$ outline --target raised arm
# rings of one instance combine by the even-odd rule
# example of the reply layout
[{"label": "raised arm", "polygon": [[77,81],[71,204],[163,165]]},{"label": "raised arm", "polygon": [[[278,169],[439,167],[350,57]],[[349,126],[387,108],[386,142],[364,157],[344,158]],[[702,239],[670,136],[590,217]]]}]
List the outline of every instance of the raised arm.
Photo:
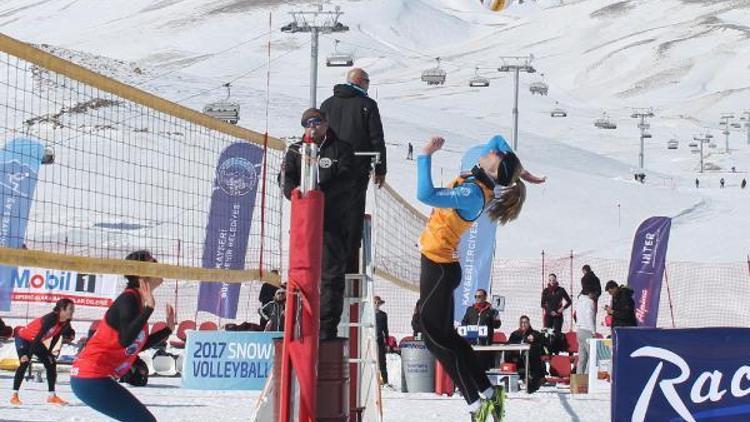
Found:
[{"label": "raised arm", "polygon": [[418,155],[417,162],[418,171],[417,178],[417,196],[418,200],[428,205],[438,208],[446,208],[469,211],[480,211],[484,205],[484,198],[481,189],[478,185],[472,183],[464,184],[455,188],[436,188],[433,183],[431,175],[431,155],[442,147],[445,141],[442,137],[434,137],[424,146],[422,155]]}]

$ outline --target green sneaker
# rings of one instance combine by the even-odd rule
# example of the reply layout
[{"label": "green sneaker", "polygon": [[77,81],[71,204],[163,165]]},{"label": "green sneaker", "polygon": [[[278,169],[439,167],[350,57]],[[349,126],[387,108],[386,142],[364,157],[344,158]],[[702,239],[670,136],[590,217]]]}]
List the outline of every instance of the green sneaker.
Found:
[{"label": "green sneaker", "polygon": [[489,411],[493,418],[494,422],[502,422],[505,413],[504,408],[505,395],[504,388],[500,386],[495,387],[493,396],[487,401],[489,404]]},{"label": "green sneaker", "polygon": [[472,422],[487,422],[488,419],[491,413],[490,407],[491,405],[490,400],[480,399],[480,408],[475,412],[471,414],[472,418]]}]

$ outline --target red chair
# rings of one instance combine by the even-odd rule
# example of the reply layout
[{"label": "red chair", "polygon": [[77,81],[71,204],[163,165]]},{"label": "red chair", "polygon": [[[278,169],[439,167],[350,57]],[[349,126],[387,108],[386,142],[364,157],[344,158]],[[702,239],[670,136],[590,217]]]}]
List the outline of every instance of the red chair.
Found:
[{"label": "red chair", "polygon": [[393,336],[389,336],[386,340],[386,346],[387,350],[390,350],[390,353],[400,353],[400,349],[398,345],[398,343],[395,337]]},{"label": "red chair", "polygon": [[160,331],[168,327],[166,323],[162,321],[158,321],[153,324],[150,332],[153,333]]},{"label": "red chair", "polygon": [[200,324],[200,325],[198,329],[200,331],[214,331],[218,330],[218,325],[212,321],[205,321]]},{"label": "red chair", "polygon": [[550,361],[550,377],[546,377],[549,382],[564,384],[569,384],[571,372],[572,370],[570,358],[567,356],[553,355]]},{"label": "red chair", "polygon": [[196,325],[195,321],[190,320],[186,320],[179,323],[177,330],[177,335],[178,339],[170,341],[170,345],[176,348],[184,348],[186,340],[186,330],[196,330]]},{"label": "red chair", "polygon": [[495,331],[493,334],[493,344],[503,344],[507,342],[507,338],[505,333],[499,331]]},{"label": "red chair", "polygon": [[578,347],[577,336],[576,332],[570,331],[565,333],[565,337],[567,345],[567,352],[572,355],[578,352]]}]

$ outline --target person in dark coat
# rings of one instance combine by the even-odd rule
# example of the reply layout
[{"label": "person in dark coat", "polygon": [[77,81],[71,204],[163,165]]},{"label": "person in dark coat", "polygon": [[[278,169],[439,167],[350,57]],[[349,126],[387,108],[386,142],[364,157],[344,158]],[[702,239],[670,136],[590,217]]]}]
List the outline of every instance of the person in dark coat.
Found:
[{"label": "person in dark coat", "polygon": [[264,331],[284,331],[286,298],[286,291],[284,288],[280,288],[275,292],[273,301],[272,301],[261,308],[259,312],[263,318],[268,322],[263,327]]},{"label": "person in dark coat", "polygon": [[548,276],[548,286],[542,291],[541,305],[544,311],[544,328],[552,328],[556,335],[560,334],[564,321],[564,310],[570,307],[572,303],[571,299],[567,292],[564,288],[559,286],[556,275],[553,273]]},{"label": "person in dark coat", "polygon": [[[519,318],[519,328],[511,334],[507,344],[530,344],[529,357],[529,383],[527,391],[530,394],[538,390],[540,386],[544,383],[546,372],[542,359],[543,347],[543,339],[542,334],[532,328],[528,316],[524,315]],[[520,353],[508,353],[506,359],[516,364],[520,377],[525,378],[525,361],[523,357]]]},{"label": "person in dark coat", "polygon": [[[333,95],[324,101],[320,108],[327,115],[330,126],[340,140],[350,145],[355,153],[379,153],[379,163],[375,166],[373,180],[380,188],[384,184],[386,172],[386,149],[381,119],[377,102],[367,95],[370,82],[369,75],[362,68],[353,68],[347,74],[347,83],[333,86]],[[367,189],[372,169],[372,158],[368,156],[355,157],[354,170],[351,176],[356,184],[353,193],[349,200],[354,211],[345,224],[347,228],[349,253],[347,268],[347,273],[359,273],[359,250],[361,245]]]},{"label": "person in dark coat", "polygon": [[501,323],[497,309],[492,308],[491,303],[487,301],[487,292],[483,289],[478,289],[475,294],[475,304],[467,308],[461,323],[462,326],[472,325],[483,326],[487,327],[487,337],[478,339],[477,344],[484,345],[491,345],[494,333],[494,329],[500,328]]},{"label": "person in dark coat", "polygon": [[355,195],[354,188],[354,158],[352,148],[345,142],[340,141],[335,134],[328,126],[326,115],[321,110],[310,108],[303,113],[301,122],[305,130],[304,140],[291,145],[286,153],[283,166],[283,188],[285,197],[290,200],[293,190],[300,185],[301,173],[301,145],[307,140],[311,140],[318,145],[318,175],[319,187],[325,197],[323,236],[323,253],[320,295],[320,340],[335,339],[343,308],[346,267],[350,249],[347,242],[348,226],[341,223],[349,220],[352,214],[359,212],[358,205],[353,203],[351,198]]},{"label": "person in dark coat", "polygon": [[378,355],[379,369],[381,376],[382,384],[388,384],[387,361],[386,357],[387,345],[387,341],[389,337],[387,314],[379,308],[386,302],[379,296],[374,296],[374,303],[376,311],[375,315],[376,323],[376,336],[378,348]]},{"label": "person in dark coat", "polygon": [[602,291],[600,279],[595,275],[590,266],[587,264],[582,267],[583,276],[581,282],[582,289],[580,294],[587,295],[592,291],[595,295],[596,298],[595,303],[601,295]]},{"label": "person in dark coat", "polygon": [[420,301],[418,300],[415,306],[411,321],[411,325],[414,339],[421,340],[422,331],[419,320],[420,305]]},{"label": "person in dark coat", "polygon": [[605,287],[607,292],[611,295],[612,299],[611,306],[606,307],[607,313],[612,316],[612,328],[619,327],[632,327],[637,326],[637,321],[635,315],[635,303],[633,299],[634,291],[625,285],[619,285],[613,280],[609,280]]},{"label": "person in dark coat", "polygon": [[[268,321],[260,311],[269,303],[273,302],[276,291],[280,288],[270,283],[264,282],[261,287],[258,299],[260,303],[259,313],[260,315],[260,327],[266,327]],[[272,270],[271,272],[278,275],[278,270]]]}]

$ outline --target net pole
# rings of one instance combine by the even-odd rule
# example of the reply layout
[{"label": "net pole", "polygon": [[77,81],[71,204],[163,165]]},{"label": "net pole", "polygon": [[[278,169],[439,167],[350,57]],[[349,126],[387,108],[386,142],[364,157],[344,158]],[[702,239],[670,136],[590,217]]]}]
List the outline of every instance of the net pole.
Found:
[{"label": "net pole", "polygon": [[667,289],[669,306],[670,308],[670,313],[672,325],[672,328],[676,328],[673,309],[673,303],[671,295],[671,291],[670,287],[668,273],[666,265],[665,268],[664,277]]},{"label": "net pole", "polygon": [[[571,288],[570,294],[574,296],[574,273],[573,266],[574,254],[572,249],[570,252],[570,290]],[[569,331],[573,331],[573,306],[571,306],[570,309],[570,319],[569,323],[570,329]]]}]

